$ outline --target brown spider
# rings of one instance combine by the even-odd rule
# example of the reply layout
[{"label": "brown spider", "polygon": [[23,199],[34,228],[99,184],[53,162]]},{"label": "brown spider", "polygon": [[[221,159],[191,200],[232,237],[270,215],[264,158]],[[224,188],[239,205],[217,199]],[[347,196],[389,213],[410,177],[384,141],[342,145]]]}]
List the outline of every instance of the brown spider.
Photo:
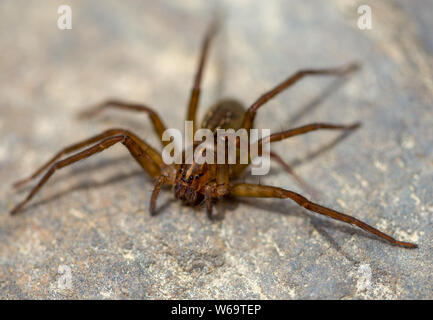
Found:
[{"label": "brown spider", "polygon": [[[319,205],[308,200],[300,194],[277,187],[253,184],[231,182],[245,170],[248,164],[199,164],[195,162],[191,164],[167,165],[163,162],[161,154],[132,132],[124,129],[111,129],[63,149],[50,160],[29,177],[13,184],[17,187],[27,183],[46,171],[44,175],[26,198],[13,209],[10,213],[15,214],[34,196],[47,181],[55,171],[100,152],[120,142],[126,147],[134,158],[141,166],[156,182],[150,201],[150,213],[154,216],[156,201],[162,185],[169,185],[173,187],[176,198],[184,201],[187,205],[195,206],[205,201],[208,217],[212,217],[212,201],[229,196],[291,199],[301,206],[309,210],[358,227],[389,241],[393,244],[408,248],[417,248],[416,244],[399,241],[369,225],[353,217]],[[324,75],[343,76],[359,68],[356,64],[350,64],[339,68],[321,69],[308,69],[299,71],[257,99],[247,110],[239,103],[232,100],[225,100],[218,103],[207,112],[201,127],[211,129],[214,133],[217,128],[231,128],[235,130],[243,128],[249,131],[253,126],[256,114],[260,107],[278,94],[306,76],[317,75]],[[152,109],[144,105],[132,104],[115,100],[110,100],[82,113],[82,117],[92,116],[110,107],[147,113],[152,121],[154,129],[161,139],[163,146],[167,145],[170,141],[163,141],[162,136],[166,128],[158,114]],[[194,133],[197,129],[196,114],[200,93],[200,85],[210,43],[216,31],[215,23],[207,33],[202,44],[200,59],[191,94],[186,120],[193,121]],[[270,135],[270,142],[280,141],[290,137],[321,129],[344,130],[352,130],[359,127],[359,123],[348,125],[339,125],[324,123],[314,123]],[[276,153],[270,152],[271,159],[275,160],[300,183],[304,183],[285,162]],[[58,160],[64,155],[71,153],[90,145],[91,146],[62,160]]]}]

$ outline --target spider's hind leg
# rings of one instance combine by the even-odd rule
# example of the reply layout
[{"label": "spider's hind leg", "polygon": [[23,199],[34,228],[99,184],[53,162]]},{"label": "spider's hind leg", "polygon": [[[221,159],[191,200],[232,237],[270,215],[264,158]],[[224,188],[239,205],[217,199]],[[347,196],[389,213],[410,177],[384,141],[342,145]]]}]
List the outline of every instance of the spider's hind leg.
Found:
[{"label": "spider's hind leg", "polygon": [[14,188],[18,188],[28,183],[37,177],[43,172],[50,166],[58,160],[64,155],[78,150],[84,147],[97,142],[103,139],[117,134],[120,134],[124,131],[121,129],[110,129],[102,133],[69,146],[61,150],[57,153],[48,161],[39,168],[32,174],[28,177],[15,182],[13,185]]},{"label": "spider's hind leg", "polygon": [[371,226],[353,217],[326,207],[317,204],[310,201],[301,195],[291,191],[276,187],[262,185],[248,184],[235,184],[231,189],[231,195],[236,196],[247,197],[270,198],[277,198],[284,199],[289,198],[294,201],[299,205],[309,210],[332,218],[349,224],[355,225],[362,229],[388,241],[393,244],[407,248],[417,248],[417,245],[412,243],[399,241]]},{"label": "spider's hind leg", "polygon": [[325,75],[338,76],[343,76],[348,74],[359,69],[360,65],[353,63],[338,68],[318,69],[307,69],[299,71],[294,74],[279,84],[275,87],[258,98],[250,107],[245,113],[243,121],[243,128],[248,130],[252,128],[256,114],[259,108],[263,105],[268,101],[280,93],[293,85],[303,78],[307,76],[321,76]]}]

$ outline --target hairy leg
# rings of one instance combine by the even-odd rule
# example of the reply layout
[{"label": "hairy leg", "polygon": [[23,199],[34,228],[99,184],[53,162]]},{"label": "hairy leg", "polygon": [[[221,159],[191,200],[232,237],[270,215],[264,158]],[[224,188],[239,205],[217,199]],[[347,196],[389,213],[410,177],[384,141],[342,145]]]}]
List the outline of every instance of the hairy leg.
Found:
[{"label": "hairy leg", "polygon": [[231,189],[231,195],[235,196],[248,197],[271,198],[278,198],[282,199],[289,198],[308,210],[321,214],[346,223],[354,225],[379,237],[385,239],[394,244],[407,248],[417,248],[417,244],[399,241],[371,226],[353,217],[322,206],[314,203],[310,201],[301,195],[291,191],[276,187],[251,184],[235,184]]},{"label": "hairy leg", "polygon": [[202,44],[200,58],[197,71],[195,77],[188,107],[187,118],[188,121],[193,121],[194,127],[194,134],[196,130],[197,130],[198,126],[196,122],[196,115],[199,101],[200,93],[200,88],[202,77],[208,54],[210,44],[217,30],[218,26],[216,20],[210,27],[206,34]]},{"label": "hairy leg", "polygon": [[255,117],[258,110],[261,106],[281,92],[288,88],[294,84],[298,81],[306,76],[317,75],[325,75],[342,76],[347,74],[358,69],[360,67],[356,64],[350,64],[339,68],[319,69],[308,69],[299,71],[281,83],[271,90],[262,95],[259,99],[254,102],[246,112],[244,118],[242,127],[248,130],[252,128]]},{"label": "hairy leg", "polygon": [[154,187],[154,189],[151,196],[150,207],[149,211],[152,216],[156,214],[155,210],[156,206],[156,202],[159,195],[160,190],[163,185],[168,183],[169,181],[167,177],[162,175],[156,179],[156,183]]},{"label": "hairy leg", "polygon": [[143,142],[136,136],[125,130],[116,128],[107,130],[102,133],[69,146],[61,150],[57,153],[48,161],[35,171],[33,174],[26,178],[15,182],[13,186],[16,188],[20,187],[26,184],[37,177],[42,173],[49,167],[63,156],[71,153],[109,137],[122,134],[129,133],[131,137],[134,137],[138,144],[141,144],[141,148],[146,149],[158,163],[160,167],[162,162],[157,159],[160,157],[157,151],[155,150],[149,145]]},{"label": "hairy leg", "polygon": [[302,126],[297,128],[291,129],[285,131],[272,134],[270,136],[263,138],[259,140],[259,150],[261,150],[261,144],[266,141],[267,142],[275,142],[279,141],[295,136],[304,134],[313,131],[326,129],[331,130],[352,130],[356,129],[360,127],[360,122],[349,125],[340,125],[325,123],[315,123]]},{"label": "hairy leg", "polygon": [[[356,129],[360,127],[360,122],[354,124],[348,125],[340,125],[325,123],[315,123],[306,125],[296,128],[277,133],[272,134],[268,137],[262,138],[258,141],[258,148],[257,148],[259,155],[262,155],[262,145],[263,143],[280,141],[291,137],[304,134],[313,131],[326,129],[331,130],[352,130]],[[233,166],[234,177],[238,176],[247,168],[249,164],[237,164]],[[271,152],[270,156],[275,160],[281,164],[285,162],[277,155],[275,153]],[[287,172],[291,173],[296,178],[292,170],[288,169],[286,164],[281,166],[283,166]],[[297,179],[299,183],[301,179]]]},{"label": "hairy leg", "polygon": [[213,219],[214,217],[212,213],[212,200],[219,199],[223,197],[229,193],[230,179],[229,167],[227,163],[225,164],[217,164],[216,183],[213,183],[206,186],[204,190],[205,201],[207,214],[210,219]]},{"label": "hairy leg", "polygon": [[143,140],[137,140],[137,137],[128,131],[123,131],[122,134],[114,135],[106,138],[94,145],[80,152],[54,163],[40,180],[38,184],[32,189],[28,196],[11,211],[11,214],[15,214],[29,201],[33,198],[33,197],[54,173],[57,170],[98,153],[114,145],[119,142],[123,143],[128,149],[131,154],[139,163],[152,177],[156,177],[160,174],[161,168],[158,162],[162,163],[162,159],[158,160],[155,154],[153,154],[152,150],[147,148],[147,146],[150,148]]},{"label": "hairy leg", "polygon": [[12,185],[16,188],[20,187],[26,184],[37,177],[56,161],[62,157],[63,155],[68,154],[72,152],[99,141],[105,138],[115,135],[121,134],[124,131],[121,129],[111,129],[102,133],[69,146],[61,150],[57,153],[48,161],[44,164],[31,175],[29,177],[19,180]]}]

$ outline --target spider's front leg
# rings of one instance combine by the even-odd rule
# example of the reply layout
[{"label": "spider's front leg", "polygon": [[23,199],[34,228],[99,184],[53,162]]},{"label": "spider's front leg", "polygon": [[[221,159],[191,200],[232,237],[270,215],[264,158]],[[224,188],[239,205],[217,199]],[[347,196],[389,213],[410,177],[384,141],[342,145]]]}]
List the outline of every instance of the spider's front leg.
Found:
[{"label": "spider's front leg", "polygon": [[212,205],[213,205],[212,201],[215,199],[219,199],[229,194],[230,190],[229,172],[229,168],[228,164],[217,164],[216,182],[209,184],[204,187],[205,202],[207,215],[211,219],[215,218],[212,213]]},{"label": "spider's front leg", "polygon": [[289,198],[308,210],[321,214],[346,223],[355,225],[364,230],[369,232],[394,244],[400,246],[407,248],[417,248],[417,245],[412,243],[399,241],[371,226],[353,217],[319,205],[310,201],[301,195],[291,191],[276,187],[251,184],[235,184],[231,189],[231,195],[235,196],[246,197],[271,198],[277,198],[284,199]]},{"label": "spider's front leg", "polygon": [[152,193],[151,198],[149,209],[150,213],[152,216],[156,215],[156,202],[159,195],[160,190],[163,185],[173,185],[175,181],[176,175],[176,169],[175,165],[170,165],[161,169],[161,174],[156,178],[156,182]]},{"label": "spider's front leg", "polygon": [[[159,175],[164,165],[161,157],[157,151],[130,131],[119,129],[112,129],[101,134],[76,144],[64,149],[45,165],[40,168],[35,174],[30,177],[31,179],[42,173],[44,169],[51,166],[35,187],[31,191],[28,196],[11,211],[11,214],[16,214],[41,188],[54,173],[57,170],[89,157],[106,149],[120,142],[126,146],[130,153],[142,167],[146,171],[154,178]],[[62,160],[56,161],[63,153],[67,153],[73,150],[79,149],[96,141],[100,142],[84,150]],[[26,182],[30,179],[25,179]]]}]

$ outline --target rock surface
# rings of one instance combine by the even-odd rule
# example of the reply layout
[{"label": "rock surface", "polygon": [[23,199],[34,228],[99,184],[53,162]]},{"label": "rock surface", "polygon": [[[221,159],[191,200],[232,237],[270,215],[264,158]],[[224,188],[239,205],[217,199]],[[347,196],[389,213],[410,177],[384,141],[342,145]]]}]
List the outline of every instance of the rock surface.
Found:
[{"label": "rock surface", "polygon": [[[430,0],[362,1],[248,1],[220,1],[128,1],[126,5],[117,1],[74,1],[72,7],[72,30],[57,29],[57,9],[61,1],[25,1],[2,0],[0,4],[0,183],[0,299],[134,298],[341,299],[433,299],[433,183],[433,24],[427,12],[433,12],[433,4]],[[9,211],[30,190],[12,191],[11,183],[29,174],[62,147],[112,127],[128,127],[157,147],[158,143],[145,116],[112,111],[94,120],[79,121],[74,117],[81,109],[110,97],[145,103],[156,108],[169,127],[181,127],[202,35],[216,9],[224,18],[224,27],[213,47],[203,85],[200,114],[219,97],[235,97],[248,105],[269,88],[300,68],[336,66],[359,60],[363,70],[343,81],[323,77],[306,79],[271,101],[259,113],[257,125],[274,131],[311,122],[324,121],[339,123],[363,122],[362,128],[345,137],[333,132],[316,132],[272,146],[296,168],[296,172],[321,192],[316,201],[355,216],[400,239],[419,243],[417,251],[394,247],[353,227],[307,212],[289,200],[229,200],[218,207],[226,212],[223,221],[209,222],[203,208],[183,207],[167,190],[159,200],[160,215],[149,217],[148,206],[153,183],[121,146],[58,172],[19,216],[10,217]],[[276,165],[260,181],[306,193]],[[357,7],[369,3],[373,16],[372,30],[359,30]],[[245,176],[246,182],[260,180]]]}]

